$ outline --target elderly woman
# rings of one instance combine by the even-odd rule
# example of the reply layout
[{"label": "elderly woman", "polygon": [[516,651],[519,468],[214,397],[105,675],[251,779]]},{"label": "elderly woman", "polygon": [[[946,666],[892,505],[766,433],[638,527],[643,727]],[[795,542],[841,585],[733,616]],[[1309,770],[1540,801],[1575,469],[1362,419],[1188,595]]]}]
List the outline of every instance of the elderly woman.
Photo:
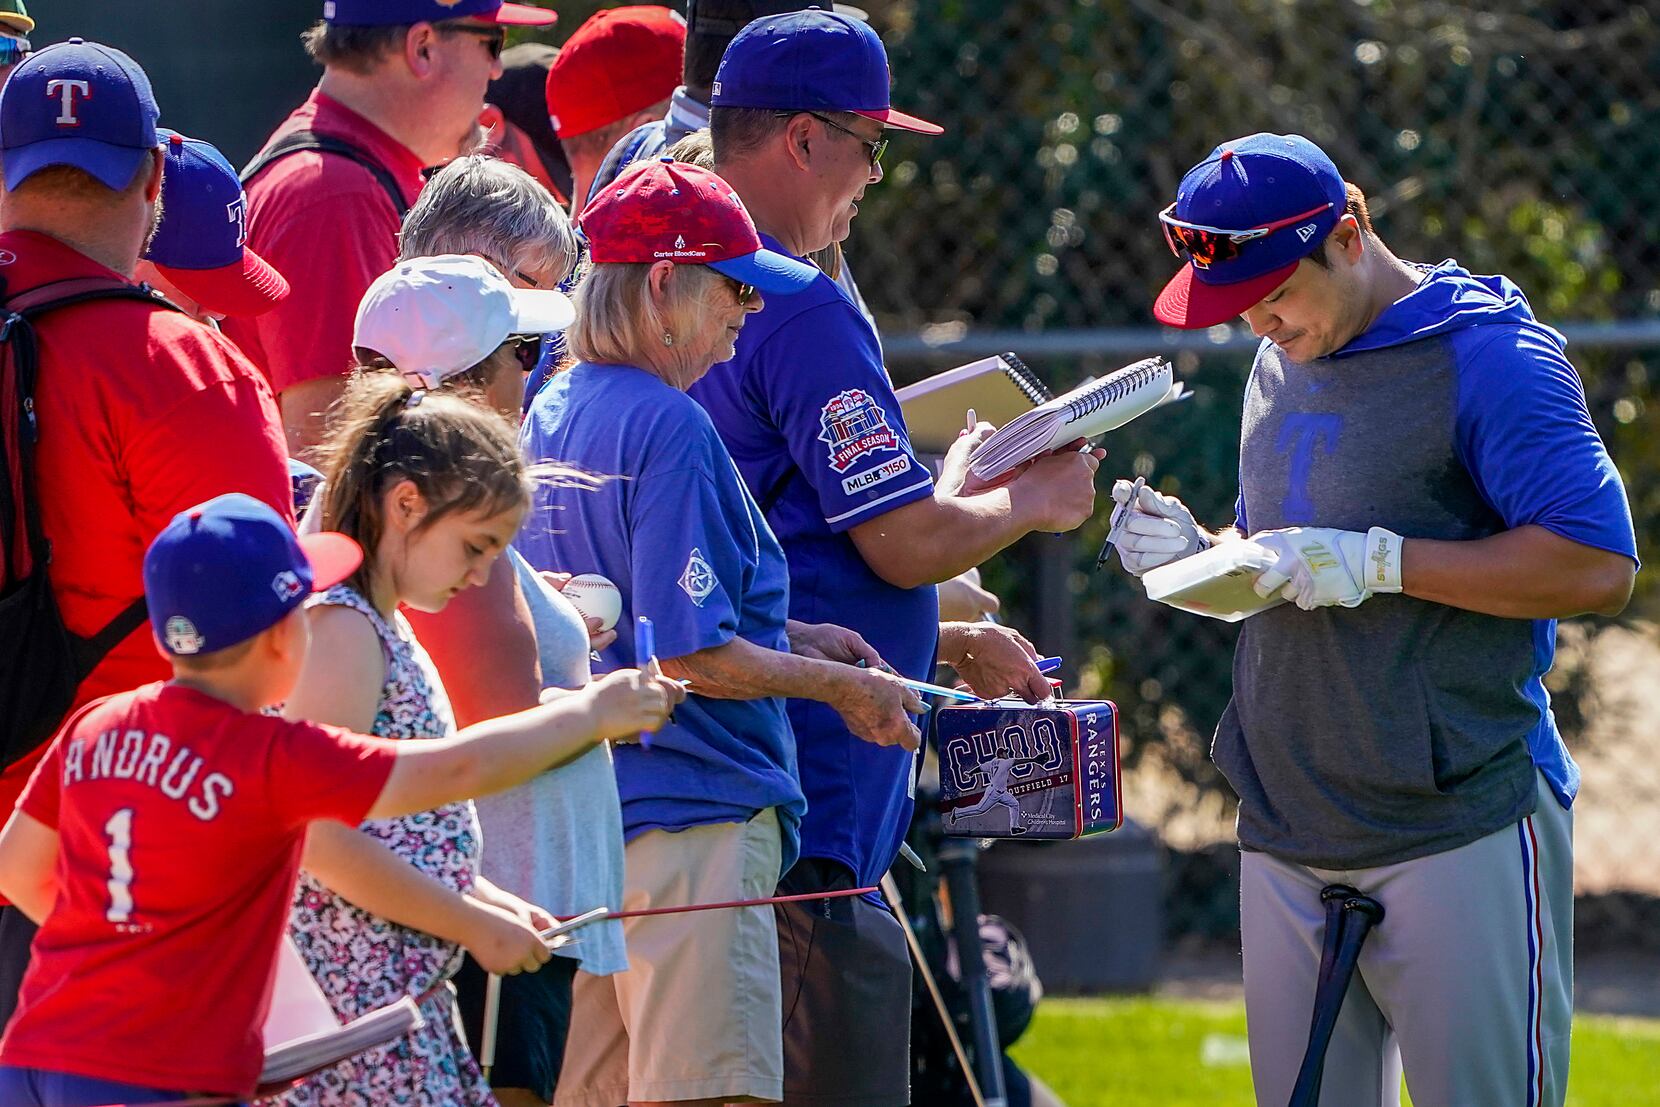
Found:
[{"label": "elderly woman", "polygon": [[[595,199],[580,217],[594,266],[575,296],[578,317],[566,335],[577,365],[555,376],[532,403],[524,433],[529,454],[620,477],[591,493],[544,487],[520,537],[531,563],[602,574],[620,589],[626,618],[604,658],[612,667],[647,658],[634,618],[649,617],[664,672],[690,680],[690,696],[647,751],[615,750],[626,840],[625,906],[633,909],[767,897],[796,855],[803,802],[783,696],[830,703],[868,741],[914,747],[919,737],[905,712],[920,709],[859,637],[841,629],[787,624],[787,571],[782,552],[705,413],[684,391],[715,363],[728,359],[748,313],[761,309],[763,294],[787,295],[811,282],[815,269],[762,248],[750,219],[725,182],[705,169],[664,161],[633,167]],[[606,981],[578,973],[572,1028],[557,1102],[574,1104],[771,1102],[783,1095],[779,956],[772,910],[752,907],[626,921],[630,969]]]},{"label": "elderly woman", "polygon": [[[565,290],[574,277],[581,251],[568,216],[550,192],[526,171],[506,161],[484,155],[470,155],[455,159],[433,176],[406,217],[400,232],[400,261],[446,254],[474,254],[490,262],[518,288]],[[541,360],[530,366],[522,387],[525,407],[565,354],[563,342],[552,336],[540,346]]]}]

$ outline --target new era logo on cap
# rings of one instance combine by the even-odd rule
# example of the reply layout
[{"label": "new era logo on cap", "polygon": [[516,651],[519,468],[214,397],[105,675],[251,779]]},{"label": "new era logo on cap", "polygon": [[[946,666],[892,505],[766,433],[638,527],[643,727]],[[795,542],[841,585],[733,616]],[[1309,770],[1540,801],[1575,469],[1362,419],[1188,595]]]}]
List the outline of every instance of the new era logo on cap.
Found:
[{"label": "new era logo on cap", "polygon": [[1297,236],[1305,243],[1312,239],[1318,229],[1318,224],[1308,224],[1297,229]]}]

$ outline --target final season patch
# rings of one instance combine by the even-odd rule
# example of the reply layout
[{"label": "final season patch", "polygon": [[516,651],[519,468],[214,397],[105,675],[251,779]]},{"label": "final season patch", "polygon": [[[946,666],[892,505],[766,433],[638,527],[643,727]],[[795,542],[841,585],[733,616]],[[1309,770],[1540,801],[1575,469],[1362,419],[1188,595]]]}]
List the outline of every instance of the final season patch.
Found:
[{"label": "final season patch", "polygon": [[902,449],[896,433],[889,427],[882,409],[870,395],[860,388],[841,392],[822,406],[820,420],[822,433],[817,437],[828,445],[829,466],[837,473],[844,473],[861,457],[879,451],[896,451]]}]

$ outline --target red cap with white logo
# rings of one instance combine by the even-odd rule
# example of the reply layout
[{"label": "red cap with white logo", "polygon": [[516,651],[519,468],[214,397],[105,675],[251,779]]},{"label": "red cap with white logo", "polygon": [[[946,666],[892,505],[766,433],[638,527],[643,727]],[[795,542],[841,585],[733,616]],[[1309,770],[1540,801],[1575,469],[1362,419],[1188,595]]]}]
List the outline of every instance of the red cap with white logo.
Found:
[{"label": "red cap with white logo", "polygon": [[649,263],[666,260],[682,264],[705,264],[727,276],[772,295],[802,291],[822,273],[816,267],[763,247],[751,218],[730,185],[712,171],[666,158],[636,164],[594,197],[577,222],[588,241],[593,263]]}]

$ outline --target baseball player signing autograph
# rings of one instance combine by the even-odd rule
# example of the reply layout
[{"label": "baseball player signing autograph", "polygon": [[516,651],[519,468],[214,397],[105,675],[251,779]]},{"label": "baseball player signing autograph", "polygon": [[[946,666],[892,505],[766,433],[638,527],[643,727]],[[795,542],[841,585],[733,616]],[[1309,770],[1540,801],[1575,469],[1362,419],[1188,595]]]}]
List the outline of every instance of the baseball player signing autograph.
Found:
[{"label": "baseball player signing autograph", "polygon": [[1154,313],[1168,325],[1202,329],[1240,316],[1261,339],[1245,394],[1236,526],[1208,535],[1180,502],[1120,480],[1114,495],[1128,510],[1118,543],[1122,564],[1137,575],[1217,541],[1249,536],[1279,556],[1256,588],[1292,600],[1245,622],[1234,662],[1234,695],[1218,727],[1212,756],[1239,795],[1243,950],[1252,1074],[1259,1103],[1286,1103],[1303,1052],[1323,940],[1321,887],[1342,882],[1379,901],[1388,914],[1363,950],[1325,1061],[1322,1104],[1397,1104],[1401,1069],[1418,1106],[1562,1104],[1567,1081],[1572,981],[1571,807],[1580,778],[1553,721],[1542,679],[1552,663],[1556,618],[1623,608],[1637,567],[1632,526],[1622,484],[1596,432],[1561,336],[1536,320],[1523,293],[1504,276],[1475,276],[1450,259],[1431,266],[1397,259],[1372,229],[1364,197],[1317,147],[1302,137],[1258,134],[1223,144],[1187,173],[1160,224],[1184,266],[1159,297]]}]

